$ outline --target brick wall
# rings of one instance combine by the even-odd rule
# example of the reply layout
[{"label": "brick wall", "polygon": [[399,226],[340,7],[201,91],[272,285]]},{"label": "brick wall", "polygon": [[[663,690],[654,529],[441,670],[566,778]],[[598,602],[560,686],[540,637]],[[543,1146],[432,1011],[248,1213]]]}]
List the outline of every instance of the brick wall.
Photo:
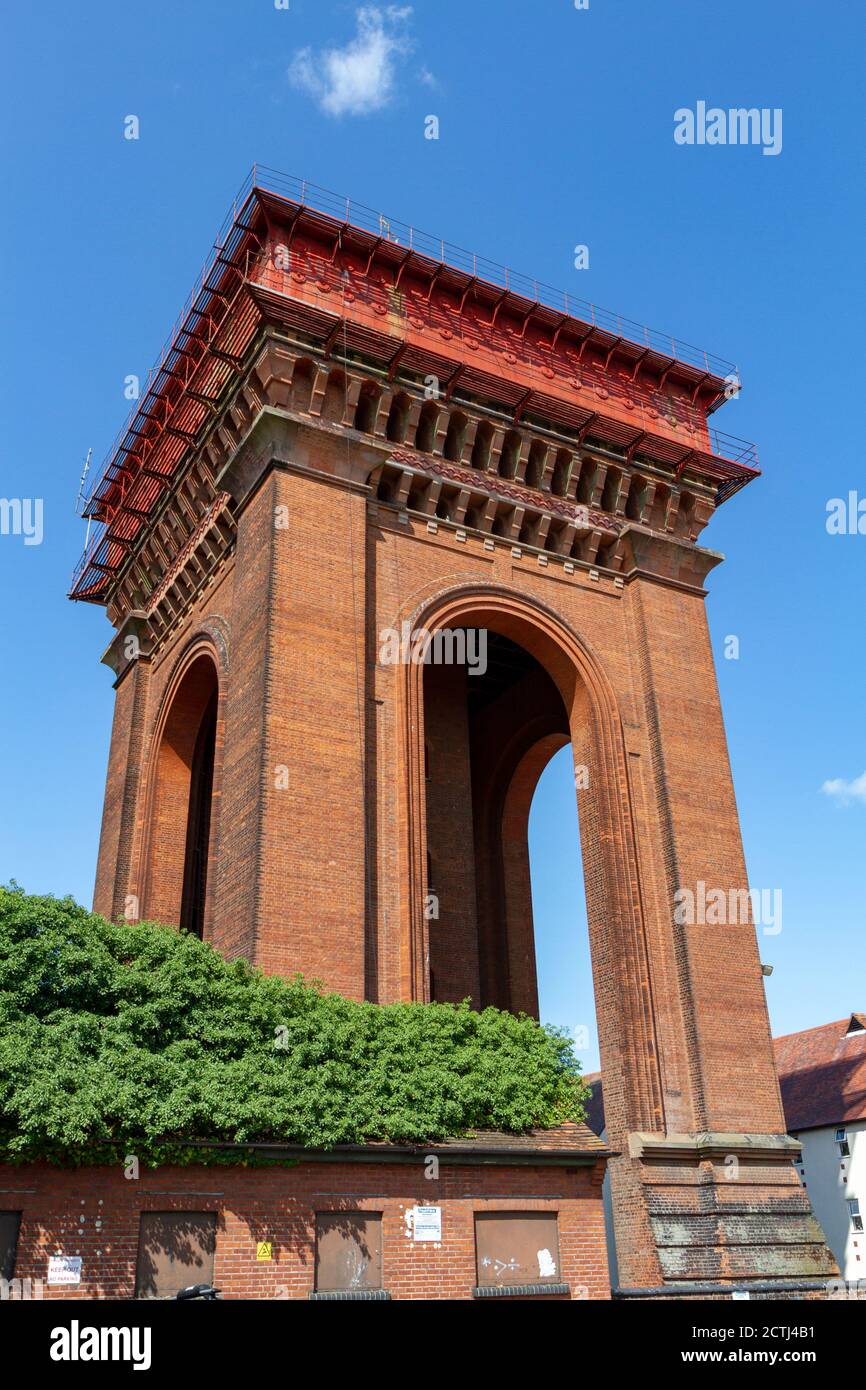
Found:
[{"label": "brick wall", "polygon": [[[701,586],[712,557],[668,536],[624,538],[624,574],[578,564],[376,499],[374,475],[391,446],[370,443],[322,418],[318,389],[305,422],[271,410],[263,414],[216,481],[234,496],[237,548],[150,660],[120,680],[98,880],[103,911],[146,882],[149,801],[165,698],[186,649],[204,634],[213,643],[220,684],[220,719],[205,935],[228,955],[244,954],[272,972],[302,972],[349,996],[385,1001],[427,997],[430,927],[422,920],[426,875],[423,691],[418,671],[376,661],[383,628],[487,625],[535,655],[560,693],[577,764],[588,768],[589,784],[578,796],[590,941],[612,1160],[610,1164],[621,1278],[630,1285],[657,1286],[663,1274],[648,1212],[646,1174],[628,1153],[631,1133],[769,1135],[783,1131],[757,943],[751,923],[677,926],[673,894],[700,881],[725,892],[748,886]],[[473,979],[471,872],[455,846],[472,838],[448,802],[465,777],[443,790],[445,849],[431,847],[456,931],[452,961]],[[506,845],[513,914],[529,930],[522,804],[514,803]],[[511,1002],[533,1002],[528,945],[517,930],[503,945],[523,989]],[[430,723],[435,738],[449,733],[439,706]],[[522,770],[540,772],[538,741]],[[688,1157],[680,1162],[685,1190],[696,1165]],[[278,766],[287,769],[287,788],[274,780]],[[485,924],[481,921],[480,964],[484,974]]]},{"label": "brick wall", "polygon": [[438,1000],[458,1002],[469,996],[477,1005],[481,1000],[475,864],[470,777],[470,750],[466,684],[468,677],[463,666],[431,666],[425,673],[425,699],[429,713],[425,728],[427,846],[430,855],[428,890],[435,895],[435,914],[429,922],[430,961],[433,983],[432,995]]},{"label": "brick wall", "polygon": [[[44,1298],[131,1298],[134,1292],[140,1215],[143,1211],[217,1212],[214,1283],[229,1298],[306,1298],[314,1287],[316,1212],[358,1210],[382,1213],[383,1285],[393,1299],[469,1299],[476,1282],[473,1214],[477,1212],[508,1211],[557,1213],[561,1278],[570,1285],[570,1298],[608,1299],[609,1289],[601,1192],[604,1161],[571,1168],[523,1165],[441,1163],[438,1180],[425,1179],[422,1159],[416,1163],[303,1161],[294,1166],[256,1170],[214,1166],[147,1170],[136,1180],[126,1180],[121,1168],[54,1169],[40,1165],[18,1168],[0,1167],[0,1209],[22,1211],[15,1278],[42,1280]],[[406,1230],[406,1211],[423,1203],[442,1207],[442,1243],[413,1242]],[[50,1254],[82,1255],[82,1283],[76,1287],[49,1287],[45,1281]],[[257,1242],[272,1241],[272,1261],[257,1260]]]}]

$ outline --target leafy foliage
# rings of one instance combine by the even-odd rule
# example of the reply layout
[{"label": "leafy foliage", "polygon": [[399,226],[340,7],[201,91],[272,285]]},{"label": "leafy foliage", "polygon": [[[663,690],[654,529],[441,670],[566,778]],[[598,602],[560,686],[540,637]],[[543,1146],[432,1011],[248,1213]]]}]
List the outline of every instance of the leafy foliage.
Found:
[{"label": "leafy foliage", "polygon": [[238,1143],[257,1141],[321,1147],[372,1140],[429,1141],[485,1128],[519,1131],[583,1117],[584,1087],[567,1037],[522,1015],[443,1004],[373,1005],[326,993],[302,980],[264,976],[243,961],[227,962],[207,944],[169,927],[111,923],[66,899],[30,896],[14,885],[0,889],[0,1160],[100,1163],[129,1152],[144,1162],[238,1161],[238,1155],[187,1147],[202,1140]]}]

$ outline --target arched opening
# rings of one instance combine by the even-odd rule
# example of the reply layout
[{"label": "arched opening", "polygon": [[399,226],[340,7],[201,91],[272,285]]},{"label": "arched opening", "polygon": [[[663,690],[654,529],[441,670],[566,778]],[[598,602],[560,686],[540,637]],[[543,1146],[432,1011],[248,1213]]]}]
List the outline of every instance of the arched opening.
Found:
[{"label": "arched opening", "polygon": [[290,400],[290,410],[306,413],[310,407],[314,382],[315,370],[312,360],[307,358],[299,358],[294,365],[291,385]]},{"label": "arched opening", "polygon": [[679,508],[675,525],[675,534],[695,539],[695,535],[692,534],[696,498],[691,494],[683,491],[680,496]]},{"label": "arched opening", "polygon": [[509,429],[504,438],[498,463],[498,473],[502,478],[513,479],[516,475],[517,468],[522,440],[518,431]]},{"label": "arched opening", "polygon": [[471,463],[472,467],[483,470],[488,467],[492,445],[495,434],[494,426],[488,421],[482,419],[476,430],[471,455]]},{"label": "arched opening", "polygon": [[454,511],[460,495],[459,489],[448,486],[443,486],[435,510],[435,514],[439,519],[448,521],[453,519]]},{"label": "arched opening", "polygon": [[647,524],[654,529],[661,530],[665,528],[671,496],[671,491],[669,487],[660,483],[656,488],[651,514]]},{"label": "arched opening", "polygon": [[165,717],[154,764],[146,888],[142,914],[153,920],[178,926],[202,937],[204,931],[218,711],[218,677],[211,654],[204,652],[194,658],[180,679]]},{"label": "arched opening", "polygon": [[647,479],[641,475],[635,474],[631,481],[626,500],[625,513],[628,518],[639,523],[645,522],[644,512],[646,508],[649,490]]},{"label": "arched opening", "polygon": [[572,465],[572,455],[568,450],[560,449],[556,454],[551,483],[551,491],[556,496],[567,496],[571,477]]},{"label": "arched opening", "polygon": [[354,428],[360,431],[368,433],[374,432],[378,415],[381,389],[375,382],[364,382],[359,393],[354,420]]},{"label": "arched opening", "polygon": [[415,440],[415,447],[418,451],[428,453],[433,452],[440,413],[440,406],[433,401],[429,401],[422,407],[419,417]]},{"label": "arched opening", "polygon": [[531,445],[526,469],[525,480],[528,487],[539,488],[542,484],[549,447],[544,441],[536,440]]},{"label": "arched opening", "polygon": [[469,419],[462,412],[454,411],[450,416],[442,455],[449,461],[458,462],[462,460],[464,444]]},{"label": "arched opening", "polygon": [[622,475],[619,470],[611,468],[607,473],[602,494],[601,504],[602,510],[612,513],[615,511],[620,489]]},{"label": "arched opening", "polygon": [[199,936],[203,935],[211,819],[218,696],[215,688],[201,720],[195,743],[191,768],[189,808],[187,822],[183,891],[181,904],[180,927]]},{"label": "arched opening", "polygon": [[[516,640],[488,629],[455,629],[444,635],[439,647],[433,646],[423,671],[427,864],[436,866],[436,884],[427,883],[432,902],[427,931],[431,997],[454,1002],[469,996],[479,1008],[489,1005],[542,1017],[533,908],[533,872],[530,860],[530,812],[541,776],[553,759],[562,778],[561,750],[570,764],[570,718],[561,692],[541,662]],[[575,780],[572,772],[570,829],[573,834],[571,858],[579,858]],[[550,995],[551,1007],[560,1008],[561,998],[546,979],[541,996]],[[552,884],[536,885],[536,892],[557,895],[555,871]],[[572,918],[585,921],[582,899],[573,905]],[[544,1021],[573,1021],[546,1017]]]},{"label": "arched opening", "polygon": [[[613,685],[588,645],[552,608],[504,586],[461,585],[409,615],[411,628],[452,637],[435,659],[406,665],[404,717],[410,755],[404,787],[409,883],[404,941],[407,976],[414,998],[462,999],[534,1014],[539,1012],[538,961],[532,921],[532,873],[529,862],[529,819],[534,791],[552,758],[571,743],[580,833],[574,836],[571,853],[582,858],[599,1051],[610,1088],[606,1098],[607,1131],[615,1137],[664,1128],[658,1041],[650,1007],[651,985],[636,834],[637,807],[622,717]],[[427,853],[435,875],[434,893],[428,894]],[[442,655],[459,651],[462,630],[464,662]],[[425,740],[429,778],[422,774]]]},{"label": "arched opening", "polygon": [[582,463],[576,491],[577,502],[583,505],[591,505],[596,488],[596,481],[600,475],[604,477],[604,466],[593,459],[587,459]]},{"label": "arched opening", "polygon": [[342,423],[346,409],[347,399],[347,379],[345,373],[339,369],[334,369],[329,373],[321,409],[321,420],[333,423]]},{"label": "arched opening", "polygon": [[405,440],[408,424],[409,413],[411,402],[407,393],[399,392],[392,397],[386,424],[386,438],[392,443],[401,443]]}]

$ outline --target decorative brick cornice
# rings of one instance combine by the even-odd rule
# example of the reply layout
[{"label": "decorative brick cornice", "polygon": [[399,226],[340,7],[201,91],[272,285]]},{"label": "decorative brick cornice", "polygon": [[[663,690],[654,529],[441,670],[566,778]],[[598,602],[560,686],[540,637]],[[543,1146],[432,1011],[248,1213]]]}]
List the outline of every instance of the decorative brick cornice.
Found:
[{"label": "decorative brick cornice", "polygon": [[151,612],[158,606],[164,596],[212,526],[218,516],[224,511],[231,499],[227,492],[219,492],[204,516],[179,552],[176,558],[151,596],[149,607]]},{"label": "decorative brick cornice", "polygon": [[[249,222],[240,219],[230,255],[222,254],[203,280],[196,303],[182,329],[184,372],[159,370],[105,464],[87,508],[98,529],[73,578],[73,597],[104,603],[139,536],[196,453],[215,439],[231,447],[249,424],[248,401],[239,389],[264,337],[280,335],[319,364],[334,363],[362,371],[369,384],[398,391],[435,377],[442,406],[489,411],[514,429],[534,428],[573,442],[577,448],[593,443],[620,460],[629,477],[636,461],[677,488],[685,481],[720,502],[757,475],[754,446],[722,437],[707,421],[724,396],[725,381],[708,365],[690,366],[642,341],[579,320],[484,281],[482,277],[430,265],[428,257],[394,248],[389,237],[371,236],[322,216],[307,223],[301,206],[279,199],[263,204],[254,193]],[[276,391],[278,405],[287,405],[295,384],[260,358],[254,365],[263,391]],[[324,395],[317,382],[312,413],[319,415]]]},{"label": "decorative brick cornice", "polygon": [[134,610],[129,613],[103,654],[101,661],[113,671],[118,682],[137,660],[150,659],[154,646],[154,637],[147,613],[139,610]]},{"label": "decorative brick cornice", "polygon": [[[307,471],[322,472],[315,459],[325,435],[346,440],[346,449],[334,452],[327,469],[342,486],[374,485],[382,502],[395,490],[387,478],[395,469],[430,480],[421,511],[445,519],[439,497],[460,490],[470,515],[467,526],[574,560],[626,571],[618,540],[633,525],[658,538],[692,543],[711,517],[716,502],[713,488],[686,464],[682,471],[598,446],[522,417],[511,420],[482,405],[444,396],[431,402],[413,380],[387,380],[361,362],[337,362],[268,329],[192,460],[159,511],[145,525],[111,589],[109,614],[116,623],[128,609],[167,602],[214,520],[233,528],[233,515],[215,496],[223,490],[240,505],[272,457]],[[711,565],[636,539],[630,571],[698,588]],[[286,442],[285,423],[293,425],[298,459],[276,448],[277,441]],[[156,600],[144,592],[135,574],[150,576],[156,585]],[[171,619],[184,607],[184,592],[178,592]],[[203,506],[208,510],[193,531],[189,522]],[[175,560],[178,531],[187,537]],[[417,447],[426,422],[429,440]],[[272,421],[273,447],[264,422]],[[402,417],[395,429],[395,409]]]},{"label": "decorative brick cornice", "polygon": [[459,467],[454,464],[404,448],[397,448],[389,455],[389,462],[403,463],[425,473],[462,484],[473,491],[483,491],[493,498],[505,499],[542,510],[584,526],[588,526],[619,534],[623,527],[612,516],[526,486],[516,486],[496,475]]}]

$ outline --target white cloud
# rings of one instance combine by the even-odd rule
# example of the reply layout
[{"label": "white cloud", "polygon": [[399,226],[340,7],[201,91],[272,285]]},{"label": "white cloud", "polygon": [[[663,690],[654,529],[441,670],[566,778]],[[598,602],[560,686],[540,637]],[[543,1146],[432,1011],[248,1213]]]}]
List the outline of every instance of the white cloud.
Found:
[{"label": "white cloud", "polygon": [[308,47],[297,52],[289,70],[290,79],[295,86],[313,96],[326,113],[333,116],[368,114],[387,106],[393,94],[400,59],[411,53],[413,45],[408,32],[408,25],[412,12],[411,7],[385,6],[363,6],[356,11],[357,33],[344,47],[314,51]]},{"label": "white cloud", "polygon": [[822,791],[828,795],[837,799],[843,804],[847,804],[853,800],[866,801],[866,771],[851,782],[839,778],[825,781],[822,786]]}]

